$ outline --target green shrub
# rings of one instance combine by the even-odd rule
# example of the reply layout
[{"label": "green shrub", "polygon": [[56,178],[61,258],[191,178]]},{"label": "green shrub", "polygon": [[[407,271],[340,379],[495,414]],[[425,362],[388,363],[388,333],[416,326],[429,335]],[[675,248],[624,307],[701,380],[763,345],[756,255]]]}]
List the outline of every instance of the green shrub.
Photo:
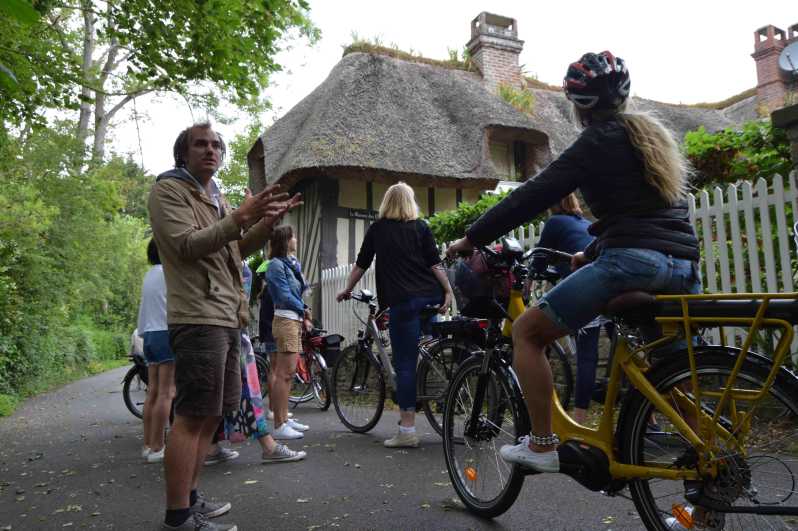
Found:
[{"label": "green shrub", "polygon": [[429,218],[430,227],[438,243],[451,242],[463,237],[467,228],[486,211],[497,203],[507,195],[507,192],[499,194],[485,194],[480,199],[473,203],[467,202],[461,202],[456,209],[437,213]]},{"label": "green shrub", "polygon": [[9,416],[15,409],[18,403],[18,399],[15,395],[0,394],[0,417]]},{"label": "green shrub", "polygon": [[791,170],[790,147],[785,131],[772,127],[769,121],[753,121],[745,124],[739,130],[730,128],[714,133],[709,133],[702,127],[685,135],[684,146],[685,152],[696,171],[692,183],[697,188],[733,183],[743,180],[754,181],[762,177],[769,181],[776,173],[786,177]]}]

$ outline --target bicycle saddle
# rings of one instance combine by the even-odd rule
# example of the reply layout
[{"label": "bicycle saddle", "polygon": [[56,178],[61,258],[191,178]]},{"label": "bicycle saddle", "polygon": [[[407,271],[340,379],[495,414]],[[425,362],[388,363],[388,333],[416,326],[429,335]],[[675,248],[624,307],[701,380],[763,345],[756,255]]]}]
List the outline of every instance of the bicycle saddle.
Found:
[{"label": "bicycle saddle", "polygon": [[602,314],[611,317],[619,318],[632,324],[649,322],[653,320],[656,314],[660,304],[652,294],[644,291],[631,291],[622,294],[610,300]]}]

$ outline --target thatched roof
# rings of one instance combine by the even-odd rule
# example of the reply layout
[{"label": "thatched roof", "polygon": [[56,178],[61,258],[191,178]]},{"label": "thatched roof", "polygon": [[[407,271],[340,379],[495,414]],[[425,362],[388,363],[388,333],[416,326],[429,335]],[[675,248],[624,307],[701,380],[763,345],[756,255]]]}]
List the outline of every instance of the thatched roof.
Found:
[{"label": "thatched roof", "polygon": [[[571,106],[560,89],[527,79],[527,89],[535,95],[534,110],[531,116],[516,109],[487,90],[479,74],[445,62],[423,61],[409,55],[385,54],[378,50],[370,53],[359,52],[349,53],[334,67],[326,80],[263,134],[248,155],[251,188],[258,190],[267,183],[280,182],[289,187],[306,177],[333,176],[386,181],[405,180],[413,184],[426,185],[431,184],[485,188],[493,187],[499,179],[491,162],[486,140],[489,132],[505,139],[521,140],[544,148],[536,151],[557,155],[578,137],[579,131],[570,118]],[[755,94],[748,91],[719,104],[677,105],[636,98],[637,108],[654,112],[670,126],[681,141],[685,133],[701,126],[712,132],[757,118]]]},{"label": "thatched roof", "polygon": [[399,178],[420,184],[435,183],[484,188],[494,186],[499,179],[490,161],[485,132],[496,128],[509,132],[516,139],[548,147],[547,123],[520,112],[487,90],[477,73],[397,59],[376,54],[352,53],[344,57],[333,69],[326,80],[264,133],[249,154],[251,184],[256,190],[266,183],[281,182],[289,187],[306,176],[332,175],[391,180]]},{"label": "thatched roof", "polygon": [[[714,132],[729,127],[737,126],[744,122],[758,118],[756,110],[756,95],[743,99],[723,109],[715,109],[693,106],[663,103],[635,97],[634,103],[637,109],[652,112],[662,119],[673,131],[680,142],[686,133],[704,126],[707,131]],[[543,129],[549,136],[552,150],[555,155],[563,150],[576,139],[580,131],[571,121],[571,105],[565,97],[562,91],[532,88],[531,90],[536,98],[535,117],[548,125]]]}]

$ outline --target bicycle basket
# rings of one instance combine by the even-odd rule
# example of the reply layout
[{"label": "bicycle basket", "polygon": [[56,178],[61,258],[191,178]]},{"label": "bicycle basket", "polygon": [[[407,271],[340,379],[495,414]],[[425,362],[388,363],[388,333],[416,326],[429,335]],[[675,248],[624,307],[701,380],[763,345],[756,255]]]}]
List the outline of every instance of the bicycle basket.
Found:
[{"label": "bicycle basket", "polygon": [[326,362],[328,367],[331,367],[337,360],[340,355],[341,349],[341,344],[345,338],[341,335],[337,334],[333,334],[322,337],[322,345],[320,351]]},{"label": "bicycle basket", "polygon": [[447,271],[459,312],[466,317],[499,318],[504,316],[502,309],[497,307],[495,301],[504,302],[508,300],[511,282],[509,271],[490,267],[484,253],[477,250],[469,257],[457,260]]}]

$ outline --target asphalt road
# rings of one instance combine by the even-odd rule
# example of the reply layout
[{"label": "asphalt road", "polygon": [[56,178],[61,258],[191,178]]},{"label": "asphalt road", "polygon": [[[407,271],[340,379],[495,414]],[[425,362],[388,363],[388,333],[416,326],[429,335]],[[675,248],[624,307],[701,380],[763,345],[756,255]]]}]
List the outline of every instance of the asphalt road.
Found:
[{"label": "asphalt road", "polygon": [[[301,463],[261,465],[257,443],[235,445],[242,455],[233,462],[205,468],[200,487],[210,497],[232,501],[233,511],[218,520],[236,523],[241,530],[392,529],[472,529],[601,530],[642,529],[631,501],[589,492],[564,475],[529,477],[516,504],[505,514],[491,521],[481,520],[468,513],[459,502],[446,474],[440,440],[421,416],[422,447],[409,450],[387,450],[380,444],[396,430],[396,415],[388,412],[373,431],[365,435],[350,434],[340,423],[333,409],[325,413],[307,404],[295,410],[298,418],[312,427],[303,440],[290,446],[307,450],[308,458]],[[0,419],[0,530],[94,528],[135,529],[158,529],[164,512],[163,475],[160,465],[146,465],[140,460],[141,422],[127,411],[121,397],[121,380],[128,368],[122,368],[68,385],[24,403],[12,417]]]}]

